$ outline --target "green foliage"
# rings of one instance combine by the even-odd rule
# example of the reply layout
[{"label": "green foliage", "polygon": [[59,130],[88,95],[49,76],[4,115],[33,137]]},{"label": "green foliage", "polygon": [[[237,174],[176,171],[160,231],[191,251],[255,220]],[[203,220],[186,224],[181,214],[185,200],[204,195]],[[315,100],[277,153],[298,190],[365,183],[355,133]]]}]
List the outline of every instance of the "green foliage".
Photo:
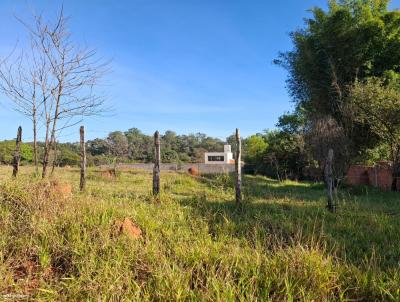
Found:
[{"label": "green foliage", "polygon": [[371,78],[363,82],[357,81],[351,88],[348,110],[352,117],[358,122],[367,126],[385,145],[389,147],[390,153],[390,158],[395,164],[400,164],[400,91],[397,86],[398,83],[386,85],[381,79],[375,78]]},{"label": "green foliage", "polygon": [[[4,164],[12,164],[14,152],[15,152],[16,144],[14,140],[10,140],[6,141],[1,141],[0,144],[0,162]],[[21,161],[24,162],[32,162],[33,160],[33,147],[31,144],[23,143],[21,145]]]},{"label": "green foliage", "polygon": [[312,9],[313,17],[307,20],[304,28],[292,33],[293,50],[282,54],[276,62],[289,71],[288,88],[297,106],[303,108],[310,118],[315,114],[331,116],[346,130],[346,134],[353,143],[352,148],[356,154],[368,147],[373,147],[377,141],[373,139],[374,131],[354,120],[349,120],[342,110],[348,94],[347,87],[355,82],[372,76],[381,77],[398,77],[400,69],[400,11],[388,11],[387,6],[388,1],[372,0],[349,0],[347,1],[330,1],[329,10],[325,11],[319,8]]},{"label": "green foliage", "polygon": [[125,157],[129,154],[128,153],[129,146],[127,138],[123,132],[119,131],[114,131],[109,134],[106,140],[106,145],[108,149],[109,154],[116,157]]},{"label": "green foliage", "polygon": [[96,138],[96,139],[88,141],[87,144],[87,148],[90,154],[94,156],[99,155],[107,154],[108,152],[108,146],[106,141],[102,139],[98,138]]},{"label": "green foliage", "polygon": [[279,179],[302,179],[304,170],[309,164],[309,154],[305,147],[304,136],[305,119],[303,114],[299,110],[291,114],[288,113],[281,116],[277,124],[277,130],[271,131],[266,130],[263,135],[255,135],[246,139],[244,145],[245,163],[246,161],[245,171],[262,174]]},{"label": "green foliage", "polygon": [[274,177],[278,179],[301,179],[303,175],[303,170],[307,164],[306,159],[307,155],[304,149],[304,140],[301,135],[278,130],[276,131],[266,131],[265,134],[266,141],[268,142],[268,147],[265,154],[268,171],[266,174]]},{"label": "green foliage", "polygon": [[[125,132],[118,131],[110,133],[105,140],[100,139],[96,139],[92,141],[88,141],[88,152],[93,156],[113,156],[118,157],[126,161],[148,162],[153,160],[154,146],[154,141],[153,136],[146,135],[136,128],[132,128]],[[161,137],[161,146],[163,162],[175,162],[179,161],[188,162],[199,162],[203,161],[203,156],[205,151],[222,151],[224,142],[218,139],[213,138],[201,133],[185,135],[177,135],[174,131],[167,130]]]},{"label": "green foliage", "polygon": [[80,163],[80,153],[78,144],[75,144],[67,143],[65,144],[59,144],[57,150],[58,153],[57,158],[57,164],[61,166],[67,166],[65,165],[74,166],[78,166]]},{"label": "green foliage", "polygon": [[381,161],[390,161],[391,159],[391,154],[390,149],[388,145],[382,143],[382,144],[370,149],[366,149],[364,153],[363,151],[362,157],[359,158],[360,161],[368,165],[373,166],[376,162]]},{"label": "green foliage", "polygon": [[[110,132],[106,139],[97,138],[87,142],[87,155],[88,165],[97,165],[110,164],[117,158],[119,162],[149,162],[153,160],[154,154],[154,140],[152,136],[146,135],[136,128],[132,128],[125,132],[119,131]],[[190,162],[202,162],[204,159],[204,152],[211,151],[222,151],[224,143],[222,140],[210,137],[201,133],[185,135],[177,135],[172,131],[167,131],[161,137],[162,161],[167,163]],[[51,157],[56,159],[56,164],[62,166],[68,165],[73,166],[78,165],[80,161],[80,154],[79,145],[75,143],[57,143],[57,153],[55,157],[52,153]],[[4,141],[0,143],[0,162],[7,164],[12,163],[12,158],[15,148],[15,141]],[[21,149],[22,161],[32,163],[33,161],[33,149],[31,143],[23,143]],[[39,160],[42,158],[43,144],[39,142],[38,146]]]},{"label": "green foliage", "polygon": [[261,162],[262,162],[263,158],[264,155],[268,145],[264,138],[260,135],[253,135],[249,137],[245,140],[246,157],[244,161],[254,164]]},{"label": "green foliage", "polygon": [[164,147],[161,151],[161,158],[162,162],[169,163],[175,163],[179,161],[179,156],[177,152],[171,149],[166,149]]}]

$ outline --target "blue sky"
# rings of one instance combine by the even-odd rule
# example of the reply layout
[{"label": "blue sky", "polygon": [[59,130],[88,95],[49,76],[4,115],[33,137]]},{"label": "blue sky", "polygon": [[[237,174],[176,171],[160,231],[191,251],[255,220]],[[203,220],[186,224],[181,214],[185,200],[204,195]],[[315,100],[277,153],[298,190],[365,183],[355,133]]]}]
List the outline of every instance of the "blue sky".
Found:
[{"label": "blue sky", "polygon": [[[273,128],[279,116],[293,107],[285,87],[286,72],[271,63],[280,51],[290,50],[291,44],[288,33],[303,25],[303,18],[309,16],[308,9],[315,6],[326,7],[326,0],[249,1],[195,0],[114,1],[94,0],[81,1],[63,0],[66,14],[71,17],[70,25],[75,41],[96,48],[101,56],[112,59],[112,71],[105,80],[108,85],[102,88],[107,94],[109,104],[114,110],[106,116],[86,119],[84,123],[88,133],[88,138],[105,137],[108,132],[136,127],[149,134],[157,130],[164,131],[169,129],[181,134],[201,132],[223,139],[232,133],[237,126],[245,137],[268,128]],[[0,0],[0,55],[4,55],[14,46],[17,39],[23,43],[25,36],[23,27],[15,20],[14,15],[25,16],[32,9],[50,17],[55,14],[62,2],[51,0],[26,1],[10,0]],[[32,137],[29,121],[13,111],[4,97],[0,97],[0,139],[14,138],[17,127],[21,124],[26,131],[24,136],[27,141]],[[65,130],[60,136],[61,141],[78,141],[78,127]],[[400,0],[394,0],[390,7],[400,7]]]}]

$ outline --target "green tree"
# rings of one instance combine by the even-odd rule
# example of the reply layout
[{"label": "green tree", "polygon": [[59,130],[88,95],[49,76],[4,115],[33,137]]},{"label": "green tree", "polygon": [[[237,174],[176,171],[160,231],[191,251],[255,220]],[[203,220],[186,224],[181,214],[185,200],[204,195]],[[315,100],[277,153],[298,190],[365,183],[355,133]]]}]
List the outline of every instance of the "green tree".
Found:
[{"label": "green tree", "polygon": [[64,166],[68,165],[72,166],[76,166],[80,164],[80,157],[79,148],[77,144],[68,143],[64,143],[62,144],[58,144],[58,148],[57,165]]},{"label": "green tree", "polygon": [[142,161],[150,161],[153,157],[153,138],[142,133],[138,128],[132,128],[125,132],[128,143],[128,156],[131,160]]},{"label": "green tree", "polygon": [[108,145],[108,150],[111,155],[118,157],[124,157],[128,156],[128,142],[127,138],[123,132],[119,131],[114,131],[109,134],[106,140]]},{"label": "green tree", "polygon": [[264,138],[260,135],[252,135],[245,140],[246,156],[245,161],[255,165],[262,162],[263,161],[263,157],[264,155],[268,145]]},{"label": "green tree", "polygon": [[329,7],[327,11],[317,8],[312,9],[312,17],[306,20],[305,27],[290,34],[295,48],[291,51],[281,53],[276,63],[286,68],[290,74],[287,81],[289,91],[297,106],[303,108],[311,121],[315,115],[324,115],[333,117],[345,131],[347,137],[351,138],[352,148],[356,153],[376,143],[374,132],[367,125],[356,120],[348,120],[343,111],[343,107],[347,101],[348,92],[346,88],[357,80],[373,76],[398,76],[400,68],[400,11],[389,11],[387,7],[389,0],[344,0],[340,1],[329,1]]},{"label": "green tree", "polygon": [[179,157],[178,153],[174,150],[168,148],[164,148],[162,149],[161,150],[161,158],[162,162],[169,163],[176,163],[179,161]]},{"label": "green tree", "polygon": [[[15,152],[15,146],[16,148],[15,140],[7,140],[5,141],[1,141],[0,144],[0,162],[4,164],[12,164],[14,152]],[[21,151],[21,162],[33,163],[33,147],[31,144],[27,143],[22,143],[20,153]]]},{"label": "green tree", "polygon": [[379,137],[381,141],[389,147],[390,157],[394,164],[394,173],[397,174],[400,172],[400,92],[398,82],[390,83],[386,85],[382,79],[372,78],[362,82],[357,81],[350,89],[348,111],[352,117],[360,123],[367,125],[375,135]]},{"label": "green tree", "polygon": [[108,153],[108,145],[106,141],[104,139],[96,138],[96,139],[88,141],[87,143],[88,149],[88,153],[89,153],[94,156],[99,155],[104,155]]}]

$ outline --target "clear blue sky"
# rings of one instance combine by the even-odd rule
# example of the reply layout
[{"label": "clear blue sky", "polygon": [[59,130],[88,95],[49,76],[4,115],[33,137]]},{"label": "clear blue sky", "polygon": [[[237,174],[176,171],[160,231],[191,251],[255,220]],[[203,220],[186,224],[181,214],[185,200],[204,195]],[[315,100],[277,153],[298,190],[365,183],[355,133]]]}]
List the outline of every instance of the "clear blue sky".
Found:
[{"label": "clear blue sky", "polygon": [[[274,126],[279,116],[293,107],[285,87],[286,72],[272,63],[278,52],[290,49],[291,43],[287,33],[303,25],[303,18],[309,16],[308,9],[314,6],[326,7],[326,0],[291,0],[283,1],[255,0],[251,1],[193,0],[170,0],[136,1],[64,0],[65,13],[71,17],[70,26],[76,41],[96,48],[102,56],[113,59],[112,64],[113,72],[108,76],[106,89],[110,104],[114,109],[110,116],[90,118],[84,122],[88,132],[88,138],[105,137],[108,132],[136,127],[149,134],[157,130],[163,131],[170,129],[178,133],[190,133],[201,132],[224,139],[238,126],[244,137]],[[14,46],[17,39],[25,39],[24,30],[12,15],[24,16],[31,8],[50,17],[57,11],[62,1],[46,0],[34,1],[0,0],[0,55],[4,55]],[[25,140],[31,139],[30,124],[25,118],[14,112],[2,96],[0,102],[0,139],[14,138],[17,127],[21,124],[26,129]],[[63,131],[61,141],[78,141],[78,127]],[[400,0],[395,0],[390,7],[400,7]]]}]

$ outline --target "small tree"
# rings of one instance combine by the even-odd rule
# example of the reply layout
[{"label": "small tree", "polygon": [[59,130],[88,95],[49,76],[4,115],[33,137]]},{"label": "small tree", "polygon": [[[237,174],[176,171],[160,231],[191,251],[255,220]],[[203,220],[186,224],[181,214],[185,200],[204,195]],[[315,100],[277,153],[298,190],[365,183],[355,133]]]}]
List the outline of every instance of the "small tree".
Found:
[{"label": "small tree", "polygon": [[306,145],[313,157],[318,163],[321,170],[325,168],[328,154],[331,148],[334,152],[335,158],[333,166],[332,177],[333,177],[335,186],[339,185],[341,180],[343,180],[351,161],[352,147],[353,146],[350,140],[346,135],[344,128],[339,125],[334,118],[327,116],[315,116],[312,120],[305,136]]},{"label": "small tree", "polygon": [[36,174],[38,174],[38,153],[37,138],[38,120],[42,113],[42,106],[46,99],[51,96],[46,83],[48,76],[49,70],[42,54],[38,50],[34,42],[33,35],[30,36],[31,44],[30,52],[21,51],[17,56],[14,52],[0,62],[0,90],[13,104],[14,109],[18,112],[24,115],[30,119],[32,123],[33,137],[33,144],[34,162]]},{"label": "small tree", "polygon": [[268,145],[264,138],[260,135],[252,135],[245,140],[246,151],[246,160],[253,164],[257,164],[261,162],[265,153],[266,149]]},{"label": "small tree", "polygon": [[386,85],[382,79],[372,78],[362,82],[357,82],[350,87],[349,104],[346,108],[346,112],[354,117],[354,119],[370,128],[372,132],[380,138],[381,142],[387,144],[390,149],[390,158],[393,163],[393,170],[394,176],[398,175],[400,167],[400,89],[396,82],[392,82]]},{"label": "small tree", "polygon": [[[43,119],[45,134],[42,177],[46,176],[51,152],[56,153],[56,145],[57,137],[61,130],[80,123],[85,116],[96,115],[104,110],[103,105],[104,99],[95,92],[95,88],[104,74],[107,70],[108,63],[98,57],[95,50],[77,46],[72,40],[68,27],[68,19],[64,14],[62,8],[54,22],[48,22],[40,15],[34,15],[31,23],[20,20],[29,32],[32,54],[27,61],[20,59],[13,63],[3,63],[0,74],[0,89],[13,100],[18,110],[32,118],[34,131],[34,138],[36,142],[36,125],[38,115]],[[40,112],[37,111],[40,105]]]}]

